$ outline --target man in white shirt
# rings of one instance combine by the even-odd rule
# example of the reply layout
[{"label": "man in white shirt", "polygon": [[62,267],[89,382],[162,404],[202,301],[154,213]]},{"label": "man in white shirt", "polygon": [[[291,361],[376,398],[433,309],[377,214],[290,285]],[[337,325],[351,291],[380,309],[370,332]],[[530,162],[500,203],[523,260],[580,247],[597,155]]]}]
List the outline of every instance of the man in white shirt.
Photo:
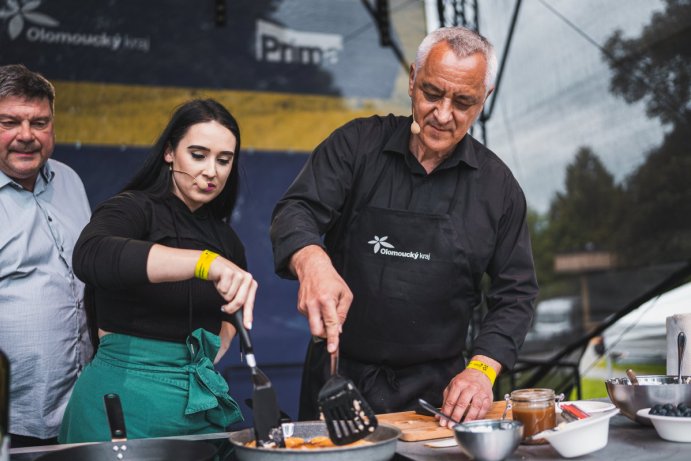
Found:
[{"label": "man in white shirt", "polygon": [[10,360],[10,432],[12,447],[50,444],[55,443],[61,420],[73,386],[83,365],[91,356],[92,351],[87,331],[83,300],[83,284],[74,275],[72,269],[72,250],[81,230],[89,220],[90,208],[82,182],[71,168],[50,158],[55,144],[54,123],[54,88],[47,79],[21,65],[0,66],[0,345]]}]

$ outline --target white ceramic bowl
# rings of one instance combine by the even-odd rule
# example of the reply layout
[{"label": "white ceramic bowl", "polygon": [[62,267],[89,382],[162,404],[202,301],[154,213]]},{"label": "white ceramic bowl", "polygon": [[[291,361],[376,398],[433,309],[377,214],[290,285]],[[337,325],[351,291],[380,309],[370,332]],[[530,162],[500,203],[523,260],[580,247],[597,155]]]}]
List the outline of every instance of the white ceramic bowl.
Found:
[{"label": "white ceramic bowl", "polygon": [[643,418],[648,418],[652,423],[660,437],[666,440],[676,442],[691,442],[691,417],[678,417],[654,415],[649,414],[650,408],[646,408],[638,410],[637,415]]},{"label": "white ceramic bowl", "polygon": [[609,424],[610,418],[619,413],[618,408],[611,411],[594,415],[587,418],[564,424],[559,426],[554,430],[545,431],[533,437],[546,439],[560,455],[566,458],[571,458],[587,454],[603,448],[607,445],[608,440]]},{"label": "white ceramic bowl", "polygon": [[613,404],[608,402],[589,400],[581,400],[577,401],[565,401],[560,403],[565,404],[571,404],[590,415],[594,415],[598,413],[606,412],[612,410],[617,407]]}]

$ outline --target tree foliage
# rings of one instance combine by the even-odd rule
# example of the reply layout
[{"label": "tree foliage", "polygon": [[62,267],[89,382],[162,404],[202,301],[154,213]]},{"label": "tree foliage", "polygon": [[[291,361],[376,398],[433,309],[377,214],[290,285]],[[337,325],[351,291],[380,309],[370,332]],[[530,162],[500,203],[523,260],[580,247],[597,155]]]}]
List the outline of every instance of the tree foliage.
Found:
[{"label": "tree foliage", "polygon": [[548,283],[552,280],[552,270],[554,254],[554,250],[549,239],[545,235],[548,229],[548,221],[547,217],[540,214],[535,210],[529,209],[527,219],[531,237],[532,249],[536,272],[540,277],[539,284]]},{"label": "tree foliage", "polygon": [[646,161],[627,181],[623,207],[626,211],[623,217],[617,244],[618,254],[622,257],[622,261],[632,265],[638,265],[691,259],[691,154],[689,150],[689,135],[687,131],[675,129],[665,137],[663,144],[649,155]]},{"label": "tree foliage", "polygon": [[688,259],[691,255],[691,181],[688,176],[691,171],[691,87],[691,0],[666,0],[666,10],[653,16],[638,38],[624,40],[620,31],[615,32],[605,45],[605,51],[612,73],[610,88],[614,94],[622,96],[627,102],[645,100],[648,115],[671,127],[662,144],[648,153],[646,160],[626,181],[623,206],[626,211],[618,237],[618,250],[624,261],[637,265]]},{"label": "tree foliage", "polygon": [[[567,167],[564,192],[557,193],[551,203],[546,224],[536,235],[541,241],[534,245],[552,257],[558,253],[596,249],[614,251],[623,265],[636,266],[684,260],[691,258],[691,105],[691,0],[666,0],[664,11],[655,13],[637,38],[625,39],[621,31],[615,31],[604,46],[604,57],[611,69],[610,91],[630,103],[645,101],[647,115],[660,121],[669,128],[662,144],[648,152],[644,161],[621,185],[617,185],[596,154],[586,147],[579,148],[572,164]],[[539,256],[544,271],[544,256]]]},{"label": "tree foliage", "polygon": [[613,73],[610,83],[610,88],[613,94],[621,96],[630,104],[645,98],[647,114],[651,117],[656,117],[666,124],[685,124],[689,129],[689,106],[691,86],[691,0],[666,0],[666,8],[664,12],[655,13],[638,38],[625,40],[618,29],[604,44],[605,58]]},{"label": "tree foliage", "polygon": [[615,184],[614,177],[607,170],[594,152],[589,147],[580,147],[572,164],[566,166],[565,191],[557,193],[551,204],[549,212],[549,230],[547,234],[554,246],[555,252],[568,252],[598,249],[605,250],[611,249],[613,245],[613,229],[618,225],[621,199],[621,189]]}]

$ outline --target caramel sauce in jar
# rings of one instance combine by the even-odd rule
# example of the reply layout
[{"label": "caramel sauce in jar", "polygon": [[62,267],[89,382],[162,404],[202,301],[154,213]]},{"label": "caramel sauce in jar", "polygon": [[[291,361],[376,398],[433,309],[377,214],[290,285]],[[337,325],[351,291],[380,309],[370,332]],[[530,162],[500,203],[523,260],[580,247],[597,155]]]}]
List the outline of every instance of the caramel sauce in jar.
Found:
[{"label": "caramel sauce in jar", "polygon": [[522,444],[542,444],[546,443],[546,439],[526,440],[529,437],[542,431],[556,427],[555,394],[552,389],[531,388],[533,389],[522,389],[513,391],[510,395],[512,409],[513,419],[522,422],[524,427]]}]

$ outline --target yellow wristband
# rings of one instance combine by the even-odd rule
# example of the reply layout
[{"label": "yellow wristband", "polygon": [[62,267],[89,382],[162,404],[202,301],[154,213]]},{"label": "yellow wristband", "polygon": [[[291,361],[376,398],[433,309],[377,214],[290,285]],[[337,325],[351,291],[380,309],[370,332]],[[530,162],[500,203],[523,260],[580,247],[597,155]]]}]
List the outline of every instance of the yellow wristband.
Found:
[{"label": "yellow wristband", "polygon": [[216,257],[219,255],[215,253],[208,250],[204,250],[201,254],[196,264],[194,274],[196,278],[204,280],[208,280],[208,274],[211,264]]},{"label": "yellow wristband", "polygon": [[486,375],[489,379],[492,386],[496,379],[496,372],[491,366],[479,361],[475,360],[471,361],[467,364],[467,369],[474,369],[479,371]]}]

